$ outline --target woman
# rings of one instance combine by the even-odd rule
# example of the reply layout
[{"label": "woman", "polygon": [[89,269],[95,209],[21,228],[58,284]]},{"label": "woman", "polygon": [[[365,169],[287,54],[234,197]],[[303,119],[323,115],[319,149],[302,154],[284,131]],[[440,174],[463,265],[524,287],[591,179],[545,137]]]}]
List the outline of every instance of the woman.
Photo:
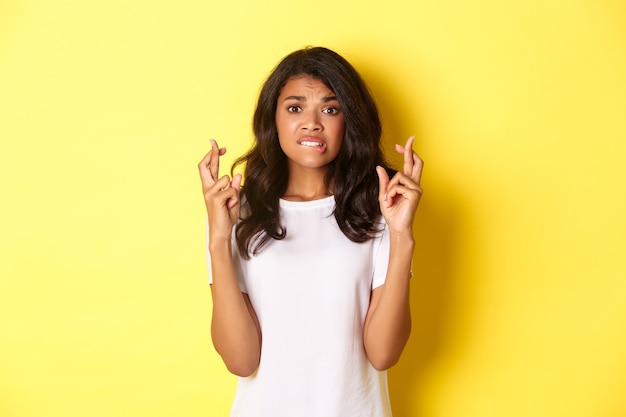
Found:
[{"label": "woman", "polygon": [[228,369],[240,377],[231,416],[250,416],[391,416],[385,370],[397,362],[410,334],[409,284],[414,242],[412,223],[422,192],[419,184],[423,163],[412,150],[412,136],[404,146],[396,145],[396,151],[403,155],[404,169],[394,174],[386,165],[380,145],[381,127],[375,103],[357,72],[343,57],[325,48],[315,47],[296,51],[284,58],[270,75],[260,92],[253,123],[256,140],[251,150],[233,165],[245,164],[243,187],[241,174],[219,177],[219,157],[227,151],[211,140],[211,150],[199,164],[209,224],[208,255],[212,279],[212,340]]}]

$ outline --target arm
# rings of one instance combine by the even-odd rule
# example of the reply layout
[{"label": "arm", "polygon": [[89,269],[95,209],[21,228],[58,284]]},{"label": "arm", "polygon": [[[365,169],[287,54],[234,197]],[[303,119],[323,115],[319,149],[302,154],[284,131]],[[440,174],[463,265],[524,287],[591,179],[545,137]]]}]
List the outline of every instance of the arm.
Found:
[{"label": "arm", "polygon": [[238,286],[230,250],[230,245],[216,245],[210,244],[213,280],[211,287],[213,306],[212,313],[211,334],[214,347],[221,356],[226,366],[230,372],[239,376],[249,376],[257,369],[260,359],[261,333],[257,318],[248,295],[241,292]]},{"label": "arm", "polygon": [[260,358],[261,334],[257,318],[248,296],[240,291],[232,256],[231,239],[232,229],[238,218],[240,206],[239,195],[241,176],[236,174],[232,180],[227,176],[217,179],[219,168],[219,157],[226,152],[226,148],[219,148],[215,141],[211,141],[212,149],[202,160],[198,166],[202,183],[209,223],[209,247],[213,280],[211,287],[213,305],[211,331],[213,343],[230,372],[240,376],[248,376],[254,372],[258,366]]},{"label": "arm", "polygon": [[411,329],[411,320],[409,300],[409,287],[411,262],[415,245],[412,229],[413,220],[421,197],[420,181],[423,163],[411,148],[413,138],[411,136],[404,147],[396,145],[396,150],[404,155],[404,169],[402,173],[398,172],[390,181],[384,169],[378,167],[379,183],[379,200],[382,213],[389,227],[390,235],[390,246],[389,263],[385,283],[373,290],[364,327],[364,344],[367,356],[374,367],[379,370],[387,369],[397,362],[409,337]]}]

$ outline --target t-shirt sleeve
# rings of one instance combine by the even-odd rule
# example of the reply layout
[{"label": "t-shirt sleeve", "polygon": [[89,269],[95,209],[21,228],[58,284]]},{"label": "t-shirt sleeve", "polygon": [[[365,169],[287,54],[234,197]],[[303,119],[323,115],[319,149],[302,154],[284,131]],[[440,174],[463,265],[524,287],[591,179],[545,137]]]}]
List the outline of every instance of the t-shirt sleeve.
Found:
[{"label": "t-shirt sleeve", "polygon": [[[243,292],[247,294],[247,290],[243,278],[242,271],[241,258],[238,251],[237,246],[235,235],[235,229],[233,228],[231,239],[232,257],[237,277],[239,289]],[[206,258],[208,277],[208,282],[210,286],[213,282],[211,258],[209,249],[209,228],[208,219],[207,217],[206,226]]]},{"label": "t-shirt sleeve", "polygon": [[373,272],[372,289],[374,289],[384,284],[386,277],[389,262],[390,242],[389,228],[387,224],[383,219],[383,229],[374,240]]}]

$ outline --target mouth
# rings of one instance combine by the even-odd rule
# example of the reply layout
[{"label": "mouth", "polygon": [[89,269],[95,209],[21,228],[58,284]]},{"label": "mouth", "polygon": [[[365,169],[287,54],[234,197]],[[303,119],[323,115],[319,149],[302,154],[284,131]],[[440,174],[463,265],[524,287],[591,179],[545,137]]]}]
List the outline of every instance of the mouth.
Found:
[{"label": "mouth", "polygon": [[326,148],[326,144],[322,141],[318,139],[314,138],[304,138],[298,142],[300,145],[314,149],[320,152],[323,152]]}]

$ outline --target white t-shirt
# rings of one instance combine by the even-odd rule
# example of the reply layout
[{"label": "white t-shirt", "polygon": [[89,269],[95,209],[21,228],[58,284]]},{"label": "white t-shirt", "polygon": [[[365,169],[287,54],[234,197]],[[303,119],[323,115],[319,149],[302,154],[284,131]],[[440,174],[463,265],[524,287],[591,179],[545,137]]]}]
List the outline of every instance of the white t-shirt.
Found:
[{"label": "white t-shirt", "polygon": [[361,243],[352,242],[341,232],[333,215],[335,201],[332,197],[306,202],[280,201],[281,222],[287,233],[285,240],[270,240],[259,254],[248,260],[240,258],[234,249],[234,256],[241,290],[247,293],[258,317],[262,333],[262,347],[259,367],[253,375],[239,379],[231,417],[391,417],[386,374],[373,368],[366,356],[363,344],[363,328],[372,289],[384,283],[389,258],[389,232],[382,218],[384,229],[377,238]]}]

